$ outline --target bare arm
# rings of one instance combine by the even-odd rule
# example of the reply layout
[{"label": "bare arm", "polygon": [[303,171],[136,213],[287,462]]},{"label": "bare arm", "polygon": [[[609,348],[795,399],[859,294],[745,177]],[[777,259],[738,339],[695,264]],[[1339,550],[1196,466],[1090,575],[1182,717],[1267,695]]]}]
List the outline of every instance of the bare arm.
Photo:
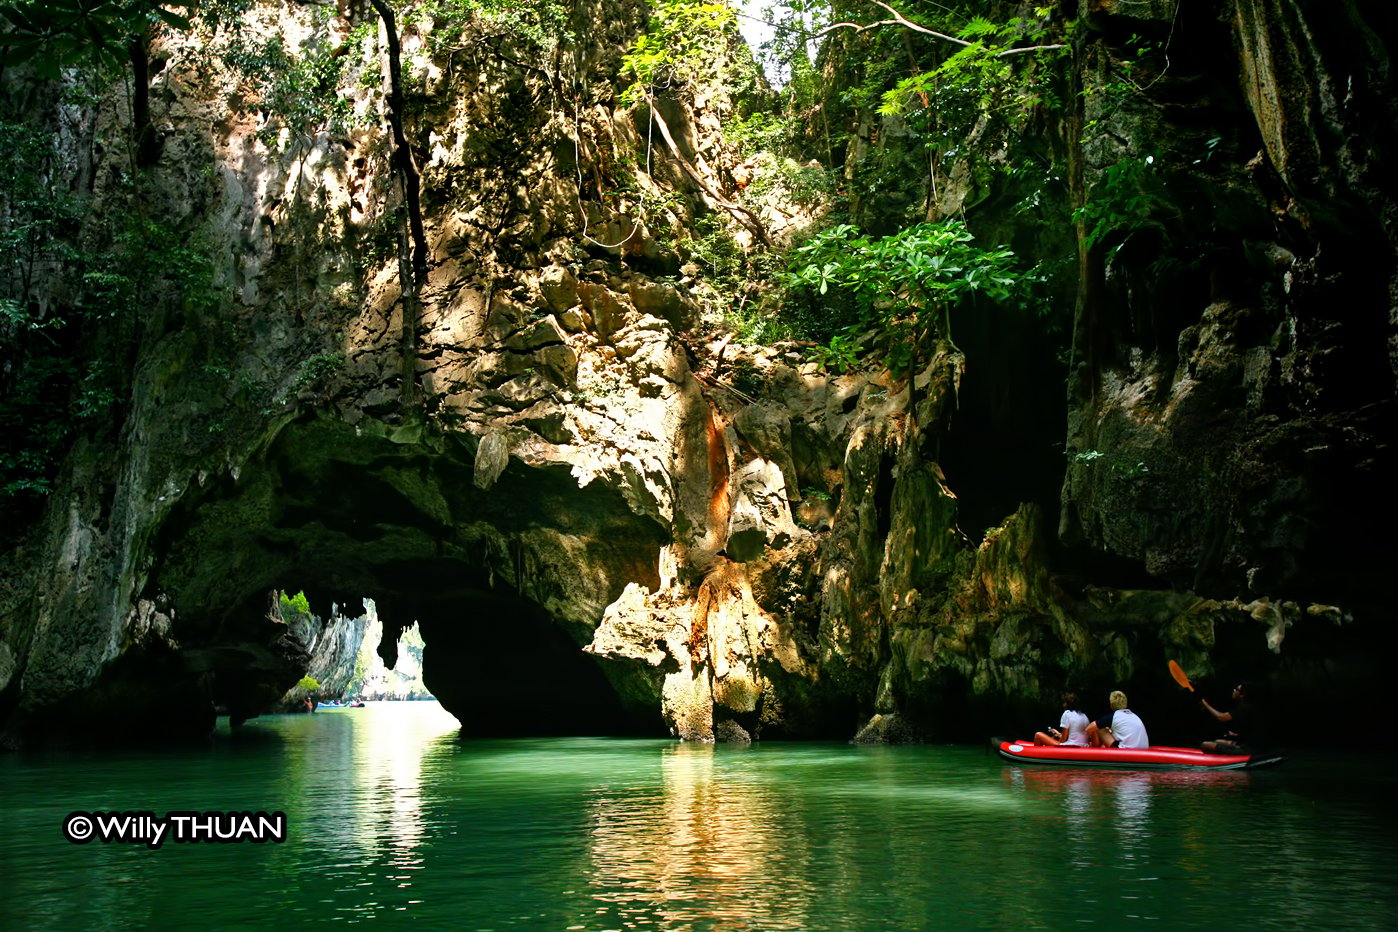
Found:
[{"label": "bare arm", "polygon": [[1202,707],[1207,711],[1218,721],[1222,723],[1231,722],[1233,718],[1232,713],[1220,712],[1208,703],[1207,700],[1201,699],[1200,702]]}]

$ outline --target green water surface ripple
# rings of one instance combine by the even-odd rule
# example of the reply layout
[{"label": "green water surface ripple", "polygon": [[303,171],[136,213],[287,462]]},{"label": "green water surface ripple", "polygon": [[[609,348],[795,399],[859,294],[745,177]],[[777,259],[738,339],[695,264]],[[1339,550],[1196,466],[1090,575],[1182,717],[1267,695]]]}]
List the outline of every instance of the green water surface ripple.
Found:
[{"label": "green water surface ripple", "polygon": [[[370,922],[472,930],[856,930],[1124,928],[1395,928],[1398,898],[1392,764],[1312,755],[1270,771],[1213,774],[1040,769],[1003,763],[980,748],[770,744],[713,747],[630,739],[458,740],[455,721],[434,703],[384,703],[368,708],[256,719],[236,735],[224,729],[206,747],[157,752],[11,754],[1,758],[0,926],[7,929],[256,928]],[[63,818],[72,811],[284,810],[290,836],[283,844],[71,844],[61,833]]]}]

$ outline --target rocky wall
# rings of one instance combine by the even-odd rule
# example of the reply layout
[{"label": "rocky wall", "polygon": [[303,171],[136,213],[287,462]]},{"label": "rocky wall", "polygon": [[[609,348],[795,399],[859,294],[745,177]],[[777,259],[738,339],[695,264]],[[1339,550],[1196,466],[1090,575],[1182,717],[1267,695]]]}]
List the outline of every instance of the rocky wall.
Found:
[{"label": "rocky wall", "polygon": [[[1394,186],[1383,166],[1393,153],[1392,75],[1384,36],[1392,37],[1392,16],[1361,4],[1341,4],[1321,12],[1301,4],[1240,0],[1214,12],[1186,3],[1140,5],[1089,4],[1088,15],[1099,31],[1085,51],[1089,87],[1084,155],[1089,190],[1110,198],[1111,176],[1126,161],[1138,166],[1149,207],[1095,247],[1078,315],[1076,370],[1070,384],[1069,473],[1063,492],[1063,537],[1079,546],[1135,562],[1151,578],[1231,596],[1315,594],[1333,600],[1375,597],[1367,582],[1391,554],[1355,544],[1380,539],[1395,514],[1383,477],[1391,470],[1394,387],[1392,299],[1395,279]],[[1128,35],[1149,35],[1159,51],[1134,73],[1143,86],[1122,95],[1102,91],[1123,74]]]},{"label": "rocky wall", "polygon": [[[466,32],[453,52],[430,51],[431,23],[404,27],[410,134],[422,167],[428,277],[405,301],[387,133],[374,122],[379,46],[366,38],[348,95],[370,122],[344,134],[322,133],[285,160],[257,132],[265,114],[190,44],[171,43],[156,89],[165,141],[155,176],[178,217],[207,219],[231,301],[219,313],[158,322],[144,337],[118,442],[76,447],[43,523],[10,558],[15,573],[0,595],[0,710],[11,738],[104,731],[119,716],[131,734],[206,731],[216,703],[253,715],[305,673],[309,648],[267,604],[273,588],[305,589],[317,609],[373,597],[391,645],[396,627],[421,622],[426,683],[472,732],[521,734],[553,726],[738,741],[759,737],[971,737],[1052,702],[1062,685],[1131,686],[1163,700],[1167,656],[1205,674],[1219,661],[1271,669],[1301,632],[1345,629],[1350,580],[1373,570],[1389,551],[1335,550],[1346,530],[1381,526],[1367,496],[1387,464],[1390,305],[1371,301],[1393,280],[1392,251],[1355,267],[1329,215],[1360,216],[1383,232],[1385,203],[1360,191],[1357,166],[1296,143],[1338,100],[1244,91],[1295,38],[1295,10],[1235,4],[1223,19],[1169,26],[1194,7],[1159,3],[1125,16],[1106,3],[1085,11],[1101,29],[1083,52],[1105,82],[1123,29],[1154,29],[1177,57],[1151,95],[1108,114],[1115,133],[1083,143],[1089,180],[1129,152],[1170,142],[1171,190],[1190,198],[1104,243],[1079,314],[1061,538],[1084,562],[1076,576],[1049,572],[1062,558],[1042,507],[1026,504],[975,542],[957,527],[957,494],[938,463],[968,360],[947,345],[913,378],[822,372],[791,346],[741,347],[706,329],[702,292],[665,232],[737,195],[710,103],[690,97],[655,107],[675,141],[639,173],[652,115],[619,104],[618,55],[641,18],[631,4],[577,11],[583,22],[608,24],[544,63]],[[348,37],[352,22],[263,6],[259,28]],[[1279,100],[1277,119],[1217,132],[1216,124]],[[1320,47],[1332,69],[1381,65],[1376,47],[1355,58]],[[1131,563],[1155,590],[1113,579],[1106,557]],[[1327,201],[1311,183],[1319,176],[1347,195]],[[669,206],[644,213],[641,191]],[[1378,104],[1356,91],[1356,113]]]}]

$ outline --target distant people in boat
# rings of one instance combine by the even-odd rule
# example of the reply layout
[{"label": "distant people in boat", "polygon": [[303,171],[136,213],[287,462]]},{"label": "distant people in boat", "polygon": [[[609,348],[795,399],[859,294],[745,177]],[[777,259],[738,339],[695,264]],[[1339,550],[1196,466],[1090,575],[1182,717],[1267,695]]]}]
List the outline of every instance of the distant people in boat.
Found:
[{"label": "distant people in boat", "polygon": [[1258,743],[1256,710],[1251,703],[1251,686],[1246,682],[1237,684],[1232,692],[1233,708],[1228,712],[1220,712],[1201,696],[1200,705],[1220,723],[1228,725],[1228,731],[1224,737],[1202,743],[1201,748],[1208,753],[1235,754],[1248,754]]},{"label": "distant people in boat", "polygon": [[1062,696],[1063,711],[1057,728],[1050,727],[1046,732],[1037,732],[1034,739],[1036,745],[1083,747],[1088,745],[1087,730],[1089,720],[1085,713],[1078,710],[1078,698],[1075,693],[1067,692]]},{"label": "distant people in boat", "polygon": [[1141,719],[1127,707],[1128,703],[1126,694],[1120,690],[1114,690],[1109,697],[1111,712],[1086,727],[1089,745],[1097,747],[1132,749],[1147,748],[1150,744],[1145,726]]}]

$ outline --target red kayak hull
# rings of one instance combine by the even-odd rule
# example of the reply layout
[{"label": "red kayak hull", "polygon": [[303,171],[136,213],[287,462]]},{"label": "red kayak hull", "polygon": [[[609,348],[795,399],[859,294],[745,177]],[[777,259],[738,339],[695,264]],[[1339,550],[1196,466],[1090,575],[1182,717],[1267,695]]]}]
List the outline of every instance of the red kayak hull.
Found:
[{"label": "red kayak hull", "polygon": [[1250,769],[1280,763],[1280,756],[1211,754],[1195,748],[1156,746],[1140,749],[1046,746],[1037,746],[1031,741],[1001,741],[998,746],[1000,757],[1017,763],[1101,768],[1223,770]]}]

